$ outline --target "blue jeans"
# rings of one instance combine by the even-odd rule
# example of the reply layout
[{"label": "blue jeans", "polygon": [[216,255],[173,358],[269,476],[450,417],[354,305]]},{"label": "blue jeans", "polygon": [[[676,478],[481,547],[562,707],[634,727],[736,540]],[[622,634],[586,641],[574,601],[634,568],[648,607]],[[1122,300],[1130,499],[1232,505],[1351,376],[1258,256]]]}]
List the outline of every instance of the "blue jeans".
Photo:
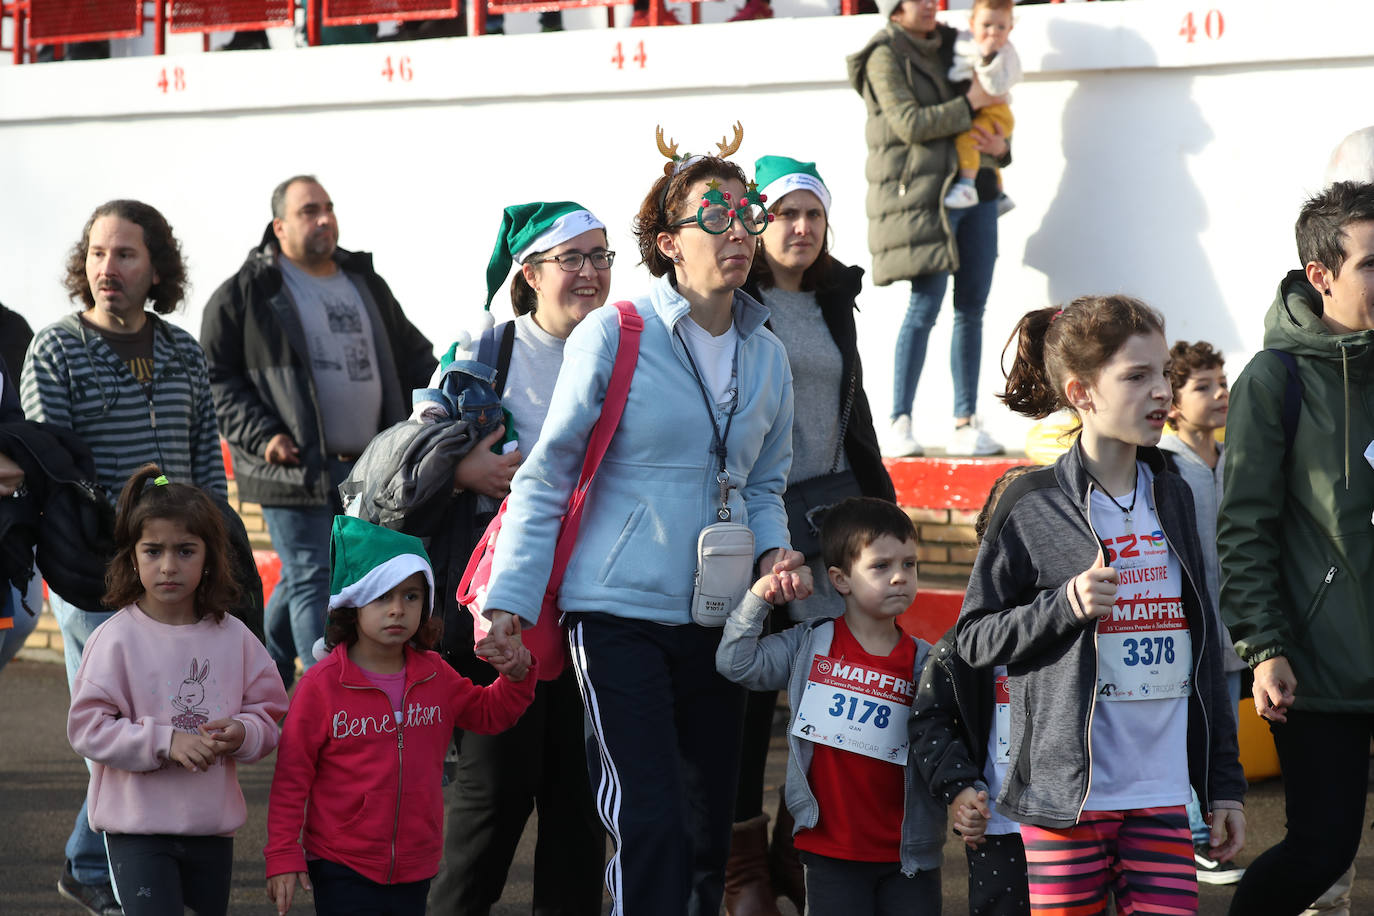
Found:
[{"label": "blue jeans", "polygon": [[[982,320],[997,255],[998,236],[996,201],[987,201],[969,208],[948,210],[950,230],[958,248],[960,268],[954,273],[954,322],[951,346],[951,369],[954,391],[954,417],[967,417],[975,414],[981,354]],[[913,279],[910,303],[897,337],[891,417],[910,415],[925,359],[928,340],[944,299],[950,272],[940,271]]]},{"label": "blue jeans", "polygon": [[[1210,828],[1204,819],[1204,814],[1201,809],[1199,799],[1195,791],[1190,788],[1190,800],[1187,806],[1187,812],[1190,828],[1195,846],[1210,846]],[[1225,678],[1233,710],[1238,706],[1240,697],[1241,679],[1241,671],[1226,673]]]},{"label": "blue jeans", "polygon": [[[66,858],[71,862],[74,877],[83,884],[102,884],[110,882],[108,860],[102,835],[91,829],[88,819],[86,802],[84,798],[73,829],[65,847]],[[64,658],[69,691],[73,685],[85,645],[95,628],[112,616],[114,612],[86,611],[72,605],[50,590],[49,600],[52,611],[59,625],[64,645]]]},{"label": "blue jeans", "polygon": [[0,672],[22,647],[36,626],[42,600],[41,579],[35,575],[29,587],[28,605],[33,611],[32,615],[23,605],[23,595],[16,589],[0,581],[0,588],[3,592],[12,614],[13,628],[6,630],[0,630]]},{"label": "blue jeans", "polygon": [[307,670],[316,662],[312,652],[315,642],[323,636],[330,591],[330,539],[334,516],[343,512],[337,488],[347,477],[354,463],[329,460],[331,481],[329,506],[262,506],[262,512],[274,548],[281,560],[281,576],[266,605],[264,626],[267,650],[277,665],[284,685],[289,689],[295,678],[295,660],[298,656]]},{"label": "blue jeans", "polygon": [[306,670],[316,662],[311,650],[316,640],[323,636],[326,610],[329,599],[329,549],[331,529],[335,511],[330,507],[264,507],[262,511],[274,547],[281,559],[281,577],[265,607],[265,626],[266,644],[270,655],[277,665],[284,684],[289,687],[295,677],[295,659],[299,656]]}]

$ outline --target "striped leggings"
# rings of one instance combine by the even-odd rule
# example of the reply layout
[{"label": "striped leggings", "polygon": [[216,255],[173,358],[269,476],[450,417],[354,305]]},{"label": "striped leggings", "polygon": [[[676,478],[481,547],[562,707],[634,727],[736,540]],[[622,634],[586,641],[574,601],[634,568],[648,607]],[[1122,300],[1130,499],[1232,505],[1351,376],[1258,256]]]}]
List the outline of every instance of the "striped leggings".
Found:
[{"label": "striped leggings", "polygon": [[1025,847],[1032,913],[1059,916],[1104,916],[1108,913],[1108,894],[1114,892],[1118,913],[1181,916],[1198,913],[1197,884],[1192,842],[1184,805],[1117,811],[1085,811],[1075,826],[1059,830],[1022,825],[1021,832]]}]

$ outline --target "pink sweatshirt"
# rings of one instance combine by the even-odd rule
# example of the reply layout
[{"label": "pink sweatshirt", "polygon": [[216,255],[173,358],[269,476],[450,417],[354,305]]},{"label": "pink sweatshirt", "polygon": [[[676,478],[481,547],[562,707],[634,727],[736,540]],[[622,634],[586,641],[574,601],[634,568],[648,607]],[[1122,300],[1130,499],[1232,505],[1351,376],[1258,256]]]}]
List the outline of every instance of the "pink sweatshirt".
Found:
[{"label": "pink sweatshirt", "polygon": [[[131,603],[95,630],[88,641],[73,686],[67,734],[72,748],[93,763],[88,795],[88,815],[92,829],[120,834],[231,835],[246,821],[246,806],[236,778],[236,762],[252,763],[272,752],[278,741],[276,722],[287,710],[287,696],[275,665],[264,648],[242,622],[228,615],[219,623],[208,617],[190,626],[173,626],[157,622]],[[195,733],[198,725],[224,717],[235,717],[246,729],[241,748],[203,773],[187,770],[169,759],[173,730]]]}]

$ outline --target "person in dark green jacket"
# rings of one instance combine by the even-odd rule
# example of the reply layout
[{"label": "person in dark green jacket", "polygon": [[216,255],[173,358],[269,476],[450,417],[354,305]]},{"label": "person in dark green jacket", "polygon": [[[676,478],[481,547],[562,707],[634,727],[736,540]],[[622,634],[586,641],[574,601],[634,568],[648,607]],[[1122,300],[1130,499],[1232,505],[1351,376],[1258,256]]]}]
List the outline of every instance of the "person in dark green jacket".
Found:
[{"label": "person in dark green jacket", "polygon": [[955,314],[951,351],[955,428],[947,449],[954,454],[994,455],[1003,448],[973,423],[981,357],[982,318],[997,252],[997,178],[991,166],[1010,163],[1006,138],[974,130],[985,159],[977,180],[980,204],[950,211],[942,201],[959,173],[954,138],[970,129],[975,111],[1002,100],[987,93],[977,81],[951,84],[946,77],[952,62],[956,30],[936,23],[936,0],[879,0],[878,9],[888,22],[861,50],[846,59],[850,83],[863,98],[867,111],[865,134],[868,153],[865,170],[869,185],[866,203],[874,281],[879,287],[903,280],[912,282],[911,300],[897,337],[891,422],[885,453],[895,457],[923,454],[911,433],[911,413],[929,338],[953,273]]},{"label": "person in dark green jacket", "polygon": [[[1269,721],[1285,778],[1288,835],[1250,865],[1234,896],[1231,914],[1298,914],[1352,863],[1363,833],[1370,737],[1374,732],[1374,596],[1368,576],[1374,565],[1374,473],[1368,457],[1374,449],[1374,230],[1374,185],[1340,181],[1305,203],[1295,227],[1302,269],[1288,272],[1265,319],[1264,346],[1232,386],[1227,429],[1227,463],[1218,528],[1222,613],[1240,656],[1253,668],[1256,711]],[[1284,400],[1287,393],[1301,393],[1293,441],[1286,441]],[[1294,383],[1275,349],[1293,355],[1297,376]]]}]

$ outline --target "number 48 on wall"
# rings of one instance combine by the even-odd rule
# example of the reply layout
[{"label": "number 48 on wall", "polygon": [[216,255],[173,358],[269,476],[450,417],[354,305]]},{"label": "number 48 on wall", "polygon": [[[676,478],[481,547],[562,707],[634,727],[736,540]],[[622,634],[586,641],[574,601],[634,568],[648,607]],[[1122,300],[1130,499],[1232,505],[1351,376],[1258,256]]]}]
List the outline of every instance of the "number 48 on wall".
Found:
[{"label": "number 48 on wall", "polygon": [[[1216,40],[1221,38],[1224,32],[1224,17],[1219,9],[1209,9],[1203,18],[1202,29],[1203,35],[1210,40]],[[1195,14],[1190,11],[1185,15],[1178,34],[1188,43],[1193,43],[1197,40],[1198,30],[1195,19]]]}]

